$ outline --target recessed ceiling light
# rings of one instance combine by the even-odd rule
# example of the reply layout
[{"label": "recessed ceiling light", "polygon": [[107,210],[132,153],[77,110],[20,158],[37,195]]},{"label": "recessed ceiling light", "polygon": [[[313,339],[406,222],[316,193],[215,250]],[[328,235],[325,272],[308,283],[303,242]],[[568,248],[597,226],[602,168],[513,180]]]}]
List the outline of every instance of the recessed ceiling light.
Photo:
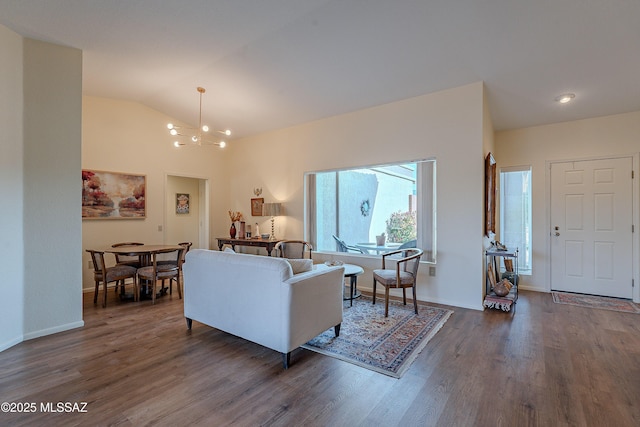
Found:
[{"label": "recessed ceiling light", "polygon": [[569,102],[575,98],[575,94],[571,93],[565,93],[555,98],[556,101],[563,104]]}]

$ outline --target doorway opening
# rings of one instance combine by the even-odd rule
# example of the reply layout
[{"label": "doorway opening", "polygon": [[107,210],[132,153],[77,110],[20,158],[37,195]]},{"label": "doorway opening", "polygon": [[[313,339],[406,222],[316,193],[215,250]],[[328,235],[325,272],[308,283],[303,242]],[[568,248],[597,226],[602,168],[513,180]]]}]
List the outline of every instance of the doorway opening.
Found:
[{"label": "doorway opening", "polygon": [[165,174],[165,201],[164,218],[163,239],[165,243],[193,242],[192,248],[210,249],[209,230],[209,179],[197,177],[172,174]]}]

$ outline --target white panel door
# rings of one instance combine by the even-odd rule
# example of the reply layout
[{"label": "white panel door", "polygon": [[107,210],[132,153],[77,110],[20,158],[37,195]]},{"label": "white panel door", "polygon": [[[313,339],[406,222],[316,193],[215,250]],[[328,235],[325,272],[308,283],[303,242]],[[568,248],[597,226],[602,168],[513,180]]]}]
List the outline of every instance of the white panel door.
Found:
[{"label": "white panel door", "polygon": [[609,159],[555,163],[551,167],[551,289],[556,290],[632,299],[632,158]]}]

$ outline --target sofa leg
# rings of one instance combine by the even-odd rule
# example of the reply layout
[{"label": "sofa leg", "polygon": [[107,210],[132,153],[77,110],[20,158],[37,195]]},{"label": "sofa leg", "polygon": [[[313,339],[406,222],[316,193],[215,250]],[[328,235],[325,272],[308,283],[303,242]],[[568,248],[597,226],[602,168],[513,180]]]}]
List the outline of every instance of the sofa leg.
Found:
[{"label": "sofa leg", "polygon": [[188,318],[186,318],[187,328],[189,330],[193,329],[192,328],[192,319]]},{"label": "sofa leg", "polygon": [[338,324],[334,326],[334,330],[336,338],[337,337],[339,337],[340,332],[341,324]]},{"label": "sofa leg", "polygon": [[284,369],[288,369],[290,362],[291,351],[286,353],[282,353],[283,359],[283,367]]}]

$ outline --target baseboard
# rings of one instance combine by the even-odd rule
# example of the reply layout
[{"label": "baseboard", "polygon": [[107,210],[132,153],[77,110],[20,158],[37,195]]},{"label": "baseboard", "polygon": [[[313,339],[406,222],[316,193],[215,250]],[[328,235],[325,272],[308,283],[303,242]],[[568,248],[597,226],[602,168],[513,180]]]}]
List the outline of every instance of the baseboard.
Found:
[{"label": "baseboard", "polygon": [[52,328],[44,329],[37,331],[31,332],[27,334],[24,334],[24,340],[28,340],[57,333],[62,332],[73,329],[83,327],[84,325],[84,321],[79,321],[61,325]]},{"label": "baseboard", "polygon": [[1,352],[20,343],[24,340],[24,336],[18,336],[13,339],[1,344],[0,345],[0,352]]},{"label": "baseboard", "polygon": [[549,293],[550,291],[544,288],[540,287],[533,286],[529,286],[521,285],[520,287],[519,285],[519,290],[533,291],[536,292]]},{"label": "baseboard", "polygon": [[[474,305],[460,305],[457,301],[455,304],[450,301],[441,299],[425,300],[418,299],[418,304],[432,304],[445,305],[445,306],[462,308],[480,311],[484,311],[482,304],[476,306]],[[358,287],[358,291],[366,296],[371,297],[372,293],[372,289],[368,288],[362,288]],[[402,301],[402,296],[390,295],[390,300]],[[377,297],[380,298],[380,297],[384,298],[384,294],[377,293]],[[408,295],[408,299],[410,299],[410,295]]]}]

